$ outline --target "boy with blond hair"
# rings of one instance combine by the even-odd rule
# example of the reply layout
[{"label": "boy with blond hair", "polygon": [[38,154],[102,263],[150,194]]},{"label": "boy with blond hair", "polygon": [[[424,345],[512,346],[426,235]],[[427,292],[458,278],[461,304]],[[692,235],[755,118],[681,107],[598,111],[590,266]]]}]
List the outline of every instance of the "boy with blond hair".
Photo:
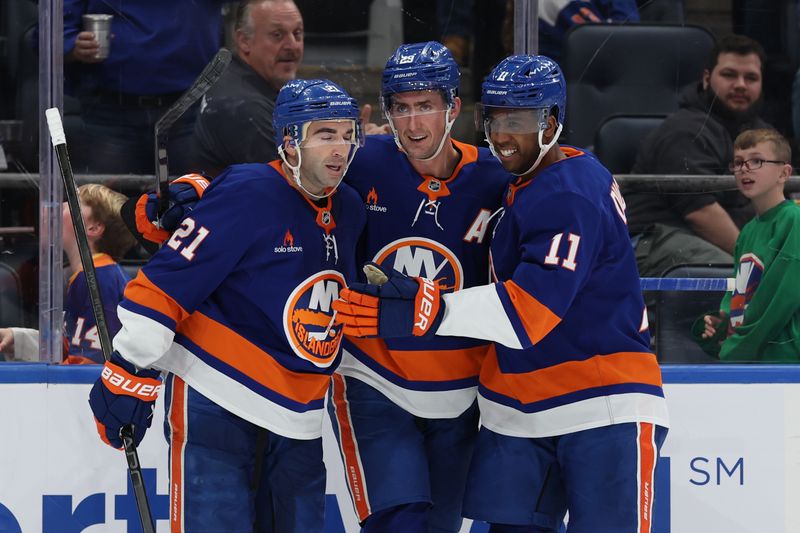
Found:
[{"label": "boy with blond hair", "polygon": [[[116,311],[129,277],[117,262],[137,242],[120,217],[120,209],[127,197],[100,184],[84,184],[78,190],[81,212],[96,271],[98,283],[111,336],[115,335],[121,326]],[[103,363],[103,358],[87,283],[81,264],[79,248],[66,201],[62,213],[62,234],[63,248],[69,262],[67,287],[64,303],[65,364]],[[38,330],[12,327],[0,329],[0,353],[5,353],[13,360],[38,360]]]},{"label": "boy with blond hair", "polygon": [[740,192],[751,201],[757,216],[744,226],[736,242],[734,256],[735,288],[722,299],[719,312],[706,315],[695,324],[695,334],[705,350],[725,361],[800,362],[800,300],[797,296],[800,276],[800,206],[784,197],[784,184],[792,172],[790,146],[784,137],[772,129],[753,129],[742,132],[734,141],[734,159],[730,166]]}]

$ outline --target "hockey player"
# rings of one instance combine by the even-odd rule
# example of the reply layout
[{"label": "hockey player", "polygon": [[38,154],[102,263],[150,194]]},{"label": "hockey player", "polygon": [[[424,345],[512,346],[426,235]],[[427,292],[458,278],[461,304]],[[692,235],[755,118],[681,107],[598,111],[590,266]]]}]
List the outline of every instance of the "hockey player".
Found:
[{"label": "hockey player", "polygon": [[362,140],[357,104],[338,85],[326,80],[293,80],[280,89],[273,118],[281,159],[267,164],[233,165],[213,181],[193,210],[128,287],[119,309],[122,329],[114,339],[114,355],[91,390],[89,399],[101,438],[113,447],[120,448],[119,427],[133,423],[136,442],[141,440],[148,426],[162,371],[165,375],[165,428],[170,454],[170,518],[172,531],[230,531],[323,532],[324,526],[325,478],[321,438],[324,400],[331,374],[340,360],[341,326],[335,323],[331,303],[355,272],[355,246],[365,221],[364,206],[353,189],[339,184]]},{"label": "hockey player", "polygon": [[369,336],[466,336],[494,341],[496,350],[485,359],[480,375],[479,398],[482,425],[470,467],[464,503],[464,516],[492,523],[491,531],[555,531],[569,509],[569,532],[639,532],[651,530],[656,462],[669,423],[656,356],[649,352],[649,333],[634,255],[627,237],[624,203],[612,175],[590,153],[557,144],[564,117],[566,95],[564,78],[557,64],[545,56],[512,56],[502,61],[485,80],[477,118],[497,158],[516,178],[509,186],[491,244],[494,283],[442,296],[436,281],[393,275],[383,286],[354,284],[334,306],[348,333]]},{"label": "hockey player", "polygon": [[[328,407],[341,450],[356,513],[364,531],[453,532],[460,530],[462,497],[469,459],[479,426],[476,400],[479,369],[489,343],[470,339],[352,339],[345,339],[343,361],[333,379]],[[447,293],[489,282],[488,258],[490,217],[500,206],[502,193],[510,177],[487,150],[452,140],[449,130],[462,108],[458,93],[460,72],[448,49],[436,42],[401,45],[386,64],[382,79],[382,108],[395,135],[368,136],[345,179],[359,192],[367,208],[367,223],[362,242],[363,258],[408,275],[437,278]]]}]

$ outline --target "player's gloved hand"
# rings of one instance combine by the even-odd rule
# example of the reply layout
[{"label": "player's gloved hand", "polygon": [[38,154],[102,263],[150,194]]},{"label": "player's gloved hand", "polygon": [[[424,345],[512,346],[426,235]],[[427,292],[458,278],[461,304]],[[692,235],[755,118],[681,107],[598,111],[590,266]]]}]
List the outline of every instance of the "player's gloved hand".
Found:
[{"label": "player's gloved hand", "polygon": [[[431,335],[435,333],[444,311],[444,304],[440,297],[440,289],[437,282],[424,278],[411,278],[394,270],[388,273],[372,262],[364,266],[365,273],[370,280],[379,282],[386,278],[383,284],[372,284],[354,283],[341,291],[339,299],[332,304],[337,314],[337,320],[344,324],[343,333],[359,337],[380,337],[384,338]],[[376,269],[382,271],[383,277],[376,273]]]},{"label": "player's gloved hand", "polygon": [[160,244],[168,239],[181,222],[192,210],[210,183],[208,179],[199,174],[187,174],[169,183],[168,191],[168,207],[157,225],[159,200],[155,192],[145,193],[137,200],[135,216],[137,229],[146,240]]},{"label": "player's gloved hand", "polygon": [[121,428],[130,423],[133,427],[134,442],[138,445],[151,423],[154,404],[161,387],[160,372],[152,369],[138,370],[115,350],[110,361],[106,361],[100,376],[91,389],[89,396],[89,403],[94,415],[99,435],[104,442],[115,448],[122,448],[123,444],[120,435]]}]

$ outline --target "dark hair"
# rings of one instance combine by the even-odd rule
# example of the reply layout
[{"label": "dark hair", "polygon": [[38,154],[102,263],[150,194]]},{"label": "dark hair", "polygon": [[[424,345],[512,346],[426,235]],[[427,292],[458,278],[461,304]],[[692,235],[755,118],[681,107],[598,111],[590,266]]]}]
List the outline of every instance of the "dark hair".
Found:
[{"label": "dark hair", "polygon": [[766,60],[766,54],[761,44],[754,40],[746,36],[733,34],[721,38],[712,49],[709,56],[707,66],[708,71],[711,72],[718,63],[719,55],[723,53],[731,53],[739,55],[745,55],[756,54],[759,58],[761,66],[761,71],[763,76]]}]

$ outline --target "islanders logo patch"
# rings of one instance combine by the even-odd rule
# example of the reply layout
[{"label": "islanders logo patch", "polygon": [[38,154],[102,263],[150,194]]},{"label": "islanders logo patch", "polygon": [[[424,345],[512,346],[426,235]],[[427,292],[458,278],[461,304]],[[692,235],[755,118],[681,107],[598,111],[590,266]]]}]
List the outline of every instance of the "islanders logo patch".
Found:
[{"label": "islanders logo patch", "polygon": [[464,280],[463,268],[455,254],[444,245],[436,241],[420,237],[397,239],[383,247],[372,260],[385,268],[392,268],[410,277],[422,277],[437,281],[443,293],[452,292],[463,288]]},{"label": "islanders logo patch", "polygon": [[345,279],[339,272],[332,270],[325,270],[312,275],[297,286],[287,300],[283,314],[283,322],[285,334],[295,354],[319,367],[324,368],[332,364],[339,350],[342,325],[334,325],[335,318],[331,303],[338,299],[340,290],[346,286]]},{"label": "islanders logo patch", "polygon": [[743,324],[745,311],[762,278],[764,267],[763,262],[754,254],[748,253],[741,256],[738,270],[736,274],[735,285],[730,301],[730,327],[734,328]]}]

